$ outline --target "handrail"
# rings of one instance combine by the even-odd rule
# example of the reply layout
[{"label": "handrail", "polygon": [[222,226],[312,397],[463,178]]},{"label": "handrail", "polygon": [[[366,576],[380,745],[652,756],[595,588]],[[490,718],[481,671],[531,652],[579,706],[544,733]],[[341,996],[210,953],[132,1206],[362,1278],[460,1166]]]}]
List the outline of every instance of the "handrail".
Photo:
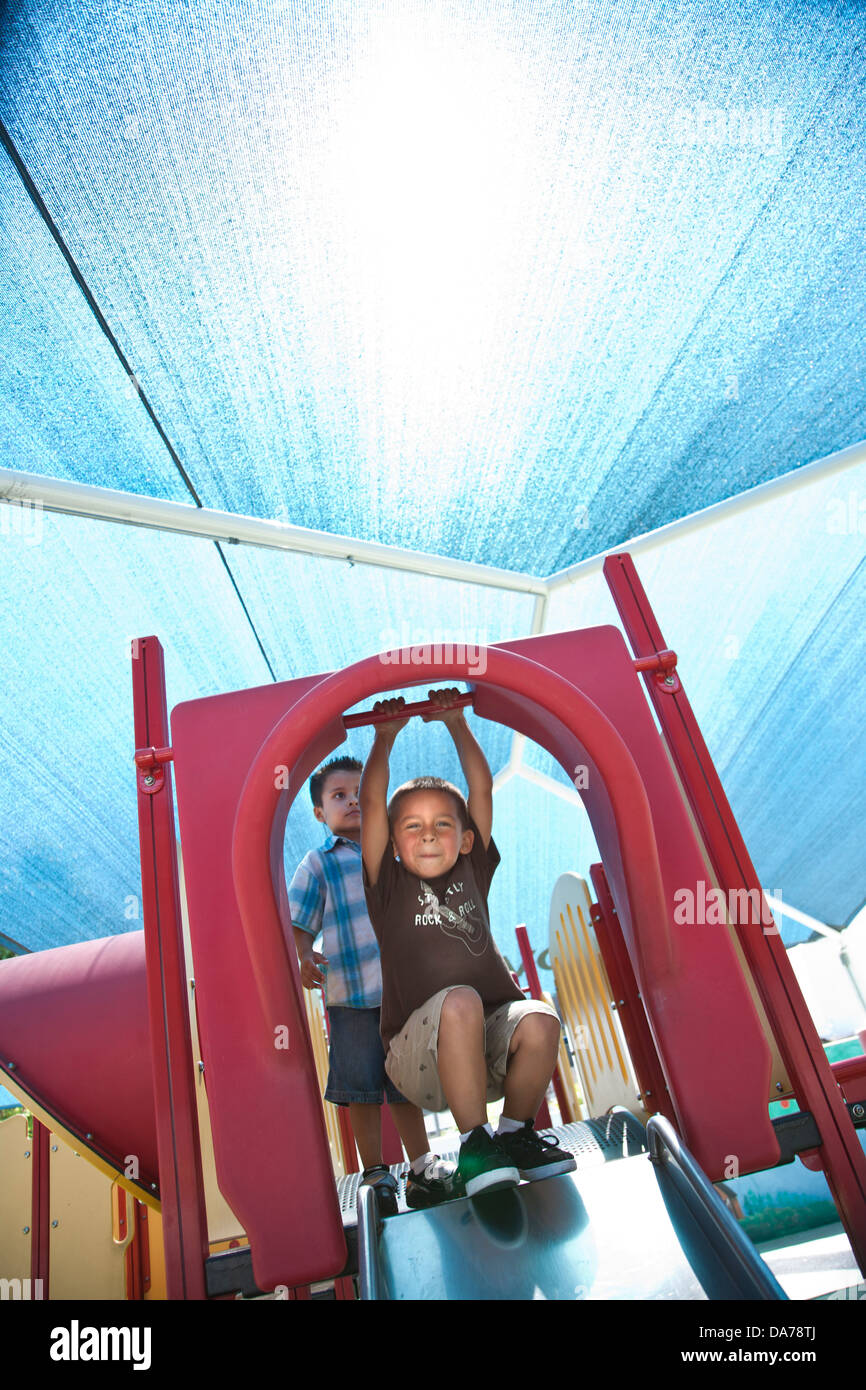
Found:
[{"label": "handrail", "polygon": [[524,698],[556,718],[591,755],[607,791],[620,844],[626,884],[636,921],[660,923],[661,933],[634,931],[642,972],[655,981],[666,978],[674,968],[674,949],[669,930],[670,908],[665,901],[656,838],[647,795],[636,764],[621,735],[602,712],[585,694],[549,668],[504,648],[484,648],[484,678],[477,676],[478,661],[411,663],[388,654],[388,664],[376,655],[325,678],[294,703],[268,735],[251,765],[238,802],[232,843],[232,868],[237,903],[266,1025],[270,1032],[281,1020],[282,993],[270,986],[286,969],[286,945],[272,877],[271,834],[284,781],[275,778],[275,768],[295,768],[311,745],[351,707],[372,694],[404,685],[407,667],[415,672],[414,685],[431,678],[488,684]]},{"label": "handrail", "polygon": [[406,704],[395,714],[372,710],[343,716],[343,724],[346,729],[384,723],[396,718],[422,716],[442,712],[443,708],[448,710],[474,705],[474,695],[470,693],[460,695],[444,707],[431,701],[425,701]]},{"label": "handrail", "polygon": [[378,1238],[381,1225],[374,1188],[368,1184],[361,1184],[358,1189],[357,1204],[358,1271],[361,1300],[379,1300],[385,1297],[385,1293],[378,1253]]},{"label": "handrail", "polygon": [[725,1205],[699,1165],[680,1139],[673,1126],[663,1115],[655,1114],[648,1121],[646,1127],[650,1161],[657,1166],[665,1166],[670,1162],[684,1178],[699,1204],[701,1214],[710,1230],[719,1240],[753,1290],[752,1298],[771,1301],[786,1300],[787,1296]]}]

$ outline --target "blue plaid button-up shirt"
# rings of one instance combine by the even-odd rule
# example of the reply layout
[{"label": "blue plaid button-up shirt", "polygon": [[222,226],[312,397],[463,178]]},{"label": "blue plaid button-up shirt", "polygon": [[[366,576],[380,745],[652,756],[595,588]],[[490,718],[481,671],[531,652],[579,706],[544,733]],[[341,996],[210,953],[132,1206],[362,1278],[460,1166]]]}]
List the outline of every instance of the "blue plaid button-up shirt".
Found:
[{"label": "blue plaid button-up shirt", "polygon": [[382,985],[379,949],[367,911],[362,874],[361,846],[354,841],[328,834],[323,846],[307,853],[295,872],[288,890],[288,900],[293,925],[307,931],[314,937],[322,934],[322,952],[327,958],[325,997],[327,1006],[373,1008],[381,1005]]}]

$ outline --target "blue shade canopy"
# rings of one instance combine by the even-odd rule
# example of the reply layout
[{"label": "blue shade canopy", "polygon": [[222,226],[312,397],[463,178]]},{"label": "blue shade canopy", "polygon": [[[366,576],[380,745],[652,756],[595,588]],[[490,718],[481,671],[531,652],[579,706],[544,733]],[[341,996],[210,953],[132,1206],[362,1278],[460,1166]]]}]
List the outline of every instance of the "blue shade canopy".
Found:
[{"label": "blue shade canopy", "polygon": [[[142,4],[13,4],[7,8],[0,113],[21,160],[203,505],[525,570],[530,533],[533,571],[545,574],[860,440],[865,432],[862,382],[864,81],[860,6],[739,3],[714,12],[703,3],[430,6],[426,4]],[[5,167],[2,188],[10,293],[4,296],[5,408],[22,426],[6,437],[8,466],[176,498],[179,474],[87,311],[16,170]],[[529,533],[501,520],[533,517]]]},{"label": "blue shade canopy", "polygon": [[[864,10],[856,3],[547,3],[240,3],[31,3],[5,6],[0,37],[0,241],[3,272],[0,466],[12,471],[252,517],[538,577],[565,574],[534,593],[360,563],[167,534],[39,510],[0,509],[2,673],[0,935],[30,950],[140,926],[128,639],[156,632],[166,649],[169,702],[335,668],[390,645],[445,638],[483,643],[617,619],[597,567],[569,568],[773,481],[790,482],[635,549],[637,564],[766,889],[820,922],[843,926],[864,903],[863,607],[866,464],[856,449],[831,470],[817,464],[864,439]],[[552,882],[565,868],[585,872],[594,855],[590,830],[565,774],[543,752],[475,720],[497,782],[495,832],[504,856],[492,896],[501,947],[515,960],[513,925],[525,921],[540,952]],[[450,776],[457,768],[441,730],[410,727],[400,748],[406,774],[432,759]],[[290,816],[285,860],[292,866],[320,831],[300,801]],[[786,940],[803,939],[809,928],[786,918]],[[359,732],[346,745],[363,757],[370,739]]]}]

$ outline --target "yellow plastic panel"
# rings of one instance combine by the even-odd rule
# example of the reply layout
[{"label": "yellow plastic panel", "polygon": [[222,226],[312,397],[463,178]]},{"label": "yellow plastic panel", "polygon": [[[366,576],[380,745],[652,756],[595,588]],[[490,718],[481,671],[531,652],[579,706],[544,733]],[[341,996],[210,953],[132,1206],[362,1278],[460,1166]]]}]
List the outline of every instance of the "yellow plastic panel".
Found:
[{"label": "yellow plastic panel", "polygon": [[[303,993],[315,1061],[320,1092],[323,1096],[326,1088],[329,1065],[328,1039],[321,993],[304,989]],[[333,1170],[336,1178],[345,1175],[341,1134],[339,1124],[337,1107],[323,1100],[323,1110]]]},{"label": "yellow plastic panel", "polygon": [[219,1188],[216,1171],[205,1076],[203,1071],[195,1005],[194,969],[187,909],[181,845],[178,840],[177,849],[184,945],[190,1014],[190,1027],[196,1082],[197,1111],[209,1244],[238,1239],[245,1235],[241,1225]]},{"label": "yellow plastic panel", "polygon": [[50,1261],[49,1290],[51,1300],[122,1300],[126,1298],[125,1251],[132,1234],[133,1201],[124,1193],[128,1213],[126,1238],[116,1243],[113,1210],[115,1185],[82,1156],[73,1152],[53,1134],[49,1137],[50,1153]]},{"label": "yellow plastic panel", "polygon": [[111,1182],[116,1182],[127,1189],[131,1195],[159,1210],[159,1202],[155,1195],[146,1188],[116,1169],[110,1162],[81,1142],[81,1138],[65,1128],[60,1118],[42,1107],[21,1087],[10,1077],[4,1075],[4,1085],[35,1119],[39,1120],[54,1137],[53,1142],[60,1142],[75,1152],[80,1152],[82,1157]]},{"label": "yellow plastic panel", "polygon": [[27,1134],[27,1115],[16,1113],[0,1123],[0,1279],[23,1281],[20,1288],[5,1287],[5,1296],[12,1297],[32,1292],[25,1281],[29,1281],[31,1270],[32,1143]]},{"label": "yellow plastic panel", "polygon": [[591,900],[585,881],[570,871],[558,879],[551,898],[549,929],[549,958],[553,967],[560,1010],[568,1032],[577,1065],[581,1088],[590,1116],[601,1116],[615,1106],[625,1107],[644,1123],[648,1116],[638,1098],[638,1086],[620,1025],[590,916]]}]

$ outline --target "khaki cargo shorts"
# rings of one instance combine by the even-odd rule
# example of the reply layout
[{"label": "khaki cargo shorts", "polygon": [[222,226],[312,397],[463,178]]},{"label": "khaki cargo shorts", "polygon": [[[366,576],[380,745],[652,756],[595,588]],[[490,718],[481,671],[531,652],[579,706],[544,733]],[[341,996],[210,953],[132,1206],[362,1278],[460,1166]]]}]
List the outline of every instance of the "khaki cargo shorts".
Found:
[{"label": "khaki cargo shorts", "polygon": [[[437,1049],[440,1016],[443,1003],[452,986],[437,993],[411,1014],[398,1033],[392,1038],[385,1062],[385,1069],[392,1082],[408,1099],[423,1109],[438,1112],[449,1109],[438,1076]],[[559,1019],[554,1009],[542,1001],[527,999],[523,1001],[510,1001],[495,1007],[485,1008],[485,1053],[488,1079],[487,1101],[496,1100],[503,1096],[508,1052],[512,1036],[519,1022],[530,1013],[541,1012]]]}]

